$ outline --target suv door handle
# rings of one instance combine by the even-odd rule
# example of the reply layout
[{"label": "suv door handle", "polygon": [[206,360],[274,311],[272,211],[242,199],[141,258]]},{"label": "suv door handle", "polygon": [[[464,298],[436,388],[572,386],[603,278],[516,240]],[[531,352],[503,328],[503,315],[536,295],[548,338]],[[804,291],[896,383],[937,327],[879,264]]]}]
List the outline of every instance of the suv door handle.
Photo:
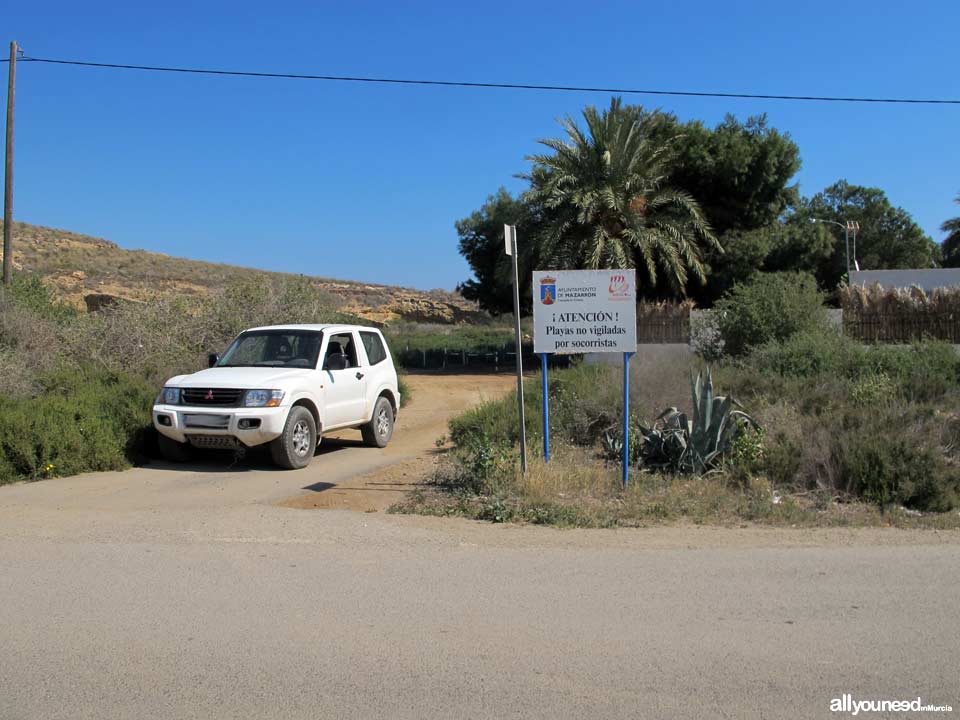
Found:
[{"label": "suv door handle", "polygon": [[364,376],[364,374],[363,373],[358,371],[356,374],[356,378],[359,380],[363,378]]}]

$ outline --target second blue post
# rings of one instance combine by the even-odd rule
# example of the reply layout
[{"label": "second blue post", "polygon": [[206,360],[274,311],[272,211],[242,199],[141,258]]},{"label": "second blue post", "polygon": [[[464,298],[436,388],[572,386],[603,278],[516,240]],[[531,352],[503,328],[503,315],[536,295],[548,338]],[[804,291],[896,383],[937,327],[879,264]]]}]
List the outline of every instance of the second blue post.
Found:
[{"label": "second blue post", "polygon": [[629,364],[633,353],[628,352],[624,352],[623,357],[623,390],[624,394],[623,403],[623,456],[622,479],[623,487],[626,488],[629,482],[629,471],[630,449],[629,443],[630,433],[629,388]]},{"label": "second blue post", "polygon": [[549,417],[548,381],[547,372],[547,353],[541,353],[542,395],[542,411],[543,433],[543,441],[544,459],[547,464],[550,459]]}]

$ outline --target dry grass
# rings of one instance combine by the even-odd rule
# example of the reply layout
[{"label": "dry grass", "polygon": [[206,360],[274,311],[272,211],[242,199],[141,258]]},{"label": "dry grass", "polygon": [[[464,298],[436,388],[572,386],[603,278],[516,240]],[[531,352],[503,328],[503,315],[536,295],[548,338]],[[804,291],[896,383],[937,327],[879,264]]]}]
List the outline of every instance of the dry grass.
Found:
[{"label": "dry grass", "polygon": [[868,287],[850,286],[840,293],[840,300],[844,313],[855,315],[877,315],[946,314],[960,313],[960,288],[940,288],[927,292],[917,287],[906,289],[884,289],[878,284]]},{"label": "dry grass", "polygon": [[620,467],[597,462],[594,451],[561,445],[548,465],[539,458],[531,459],[526,477],[513,470],[496,484],[510,491],[490,496],[476,495],[437,487],[413,493],[407,500],[391,508],[391,512],[447,516],[456,515],[496,522],[516,522],[568,527],[641,527],[664,524],[685,523],[726,526],[761,525],[807,527],[885,527],[960,530],[960,513],[917,513],[893,506],[881,512],[876,506],[860,502],[838,503],[825,494],[776,492],[765,478],[753,478],[744,485],[734,485],[721,476],[681,477],[632,471],[630,487],[622,489]]}]

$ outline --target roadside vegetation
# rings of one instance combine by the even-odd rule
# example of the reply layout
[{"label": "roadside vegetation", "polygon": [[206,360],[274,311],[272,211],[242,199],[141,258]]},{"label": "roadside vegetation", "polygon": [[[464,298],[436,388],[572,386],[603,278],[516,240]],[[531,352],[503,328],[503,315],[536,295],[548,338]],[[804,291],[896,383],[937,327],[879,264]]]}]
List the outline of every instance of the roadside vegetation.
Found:
[{"label": "roadside vegetation", "polygon": [[498,522],[519,521],[566,526],[632,526],[667,521],[784,523],[802,525],[885,524],[958,528],[960,519],[960,359],[951,345],[927,341],[910,346],[865,346],[846,338],[825,319],[822,300],[811,277],[792,273],[765,277],[732,288],[719,304],[726,308],[716,331],[721,341],[711,362],[685,352],[641,347],[631,371],[631,485],[621,488],[619,463],[622,449],[620,367],[581,364],[550,372],[552,458],[548,465],[542,459],[540,382],[529,379],[525,385],[528,443],[533,458],[526,478],[519,471],[515,394],[466,412],[449,422],[450,447],[428,490],[420,493],[395,511],[461,515]]}]

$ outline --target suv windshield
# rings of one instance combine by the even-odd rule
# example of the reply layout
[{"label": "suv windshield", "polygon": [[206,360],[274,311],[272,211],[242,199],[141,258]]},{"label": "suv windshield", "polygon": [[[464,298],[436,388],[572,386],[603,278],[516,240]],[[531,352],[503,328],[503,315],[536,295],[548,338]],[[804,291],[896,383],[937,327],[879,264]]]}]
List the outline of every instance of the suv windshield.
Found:
[{"label": "suv windshield", "polygon": [[234,341],[215,367],[275,367],[312,368],[316,367],[323,334],[318,331],[280,330],[245,331]]}]

